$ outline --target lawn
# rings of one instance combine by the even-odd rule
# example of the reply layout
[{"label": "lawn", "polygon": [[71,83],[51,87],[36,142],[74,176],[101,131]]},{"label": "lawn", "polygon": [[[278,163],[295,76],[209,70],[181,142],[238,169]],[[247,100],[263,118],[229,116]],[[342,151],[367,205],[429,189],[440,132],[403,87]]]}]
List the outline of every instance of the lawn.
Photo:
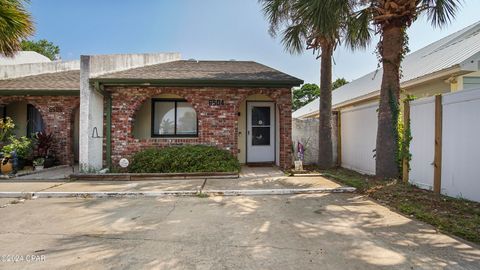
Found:
[{"label": "lawn", "polygon": [[451,234],[473,242],[480,243],[480,203],[435,194],[431,191],[421,189],[409,184],[398,181],[389,181],[377,180],[370,176],[364,175],[345,169],[331,169],[323,172],[326,177],[331,178],[336,181],[356,188],[359,193],[366,195],[386,205],[403,214],[413,217],[430,224],[436,227],[439,231]]}]

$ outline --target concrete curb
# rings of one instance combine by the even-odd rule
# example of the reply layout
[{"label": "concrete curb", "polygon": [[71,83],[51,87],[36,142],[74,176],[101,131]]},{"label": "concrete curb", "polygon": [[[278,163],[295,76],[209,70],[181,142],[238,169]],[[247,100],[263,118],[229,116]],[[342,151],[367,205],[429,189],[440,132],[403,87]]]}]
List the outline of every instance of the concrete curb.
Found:
[{"label": "concrete curb", "polygon": [[137,192],[134,191],[130,192],[62,192],[50,192],[46,191],[42,192],[0,192],[0,198],[64,198],[87,197],[95,198],[114,197],[151,197],[174,196],[194,196],[202,194],[206,195],[229,196],[271,195],[285,195],[304,194],[327,193],[348,193],[353,192],[357,189],[350,187],[343,187],[339,188],[318,188],[296,189],[267,189],[245,190],[203,190],[205,191],[193,190],[165,191]]}]

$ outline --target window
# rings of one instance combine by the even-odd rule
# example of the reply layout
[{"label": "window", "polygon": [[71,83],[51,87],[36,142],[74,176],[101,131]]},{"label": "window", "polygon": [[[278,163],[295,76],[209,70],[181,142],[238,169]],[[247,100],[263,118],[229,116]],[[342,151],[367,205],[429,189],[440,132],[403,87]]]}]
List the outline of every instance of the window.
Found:
[{"label": "window", "polygon": [[33,106],[29,104],[27,106],[27,137],[31,137],[34,133],[40,132],[44,130],[44,125],[42,117],[39,111]]},{"label": "window", "polygon": [[152,102],[152,137],[196,137],[198,133],[197,130],[197,116],[195,110],[189,103],[184,100],[175,100],[153,99]]}]

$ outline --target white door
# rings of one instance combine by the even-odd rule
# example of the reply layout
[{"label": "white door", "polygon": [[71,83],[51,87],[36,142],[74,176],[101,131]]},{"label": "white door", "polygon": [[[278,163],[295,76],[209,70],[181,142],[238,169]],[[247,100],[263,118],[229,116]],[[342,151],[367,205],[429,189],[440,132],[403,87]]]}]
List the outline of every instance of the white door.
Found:
[{"label": "white door", "polygon": [[275,162],[275,107],[273,102],[247,102],[247,163],[264,162]]}]

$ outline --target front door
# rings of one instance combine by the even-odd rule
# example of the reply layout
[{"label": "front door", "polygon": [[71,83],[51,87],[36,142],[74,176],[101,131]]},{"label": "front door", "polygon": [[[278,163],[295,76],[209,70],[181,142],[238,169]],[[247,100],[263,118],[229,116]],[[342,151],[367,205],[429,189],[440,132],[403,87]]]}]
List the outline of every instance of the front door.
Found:
[{"label": "front door", "polygon": [[247,102],[247,163],[255,163],[259,162],[266,163],[273,163],[275,160],[275,107],[273,102]]}]

